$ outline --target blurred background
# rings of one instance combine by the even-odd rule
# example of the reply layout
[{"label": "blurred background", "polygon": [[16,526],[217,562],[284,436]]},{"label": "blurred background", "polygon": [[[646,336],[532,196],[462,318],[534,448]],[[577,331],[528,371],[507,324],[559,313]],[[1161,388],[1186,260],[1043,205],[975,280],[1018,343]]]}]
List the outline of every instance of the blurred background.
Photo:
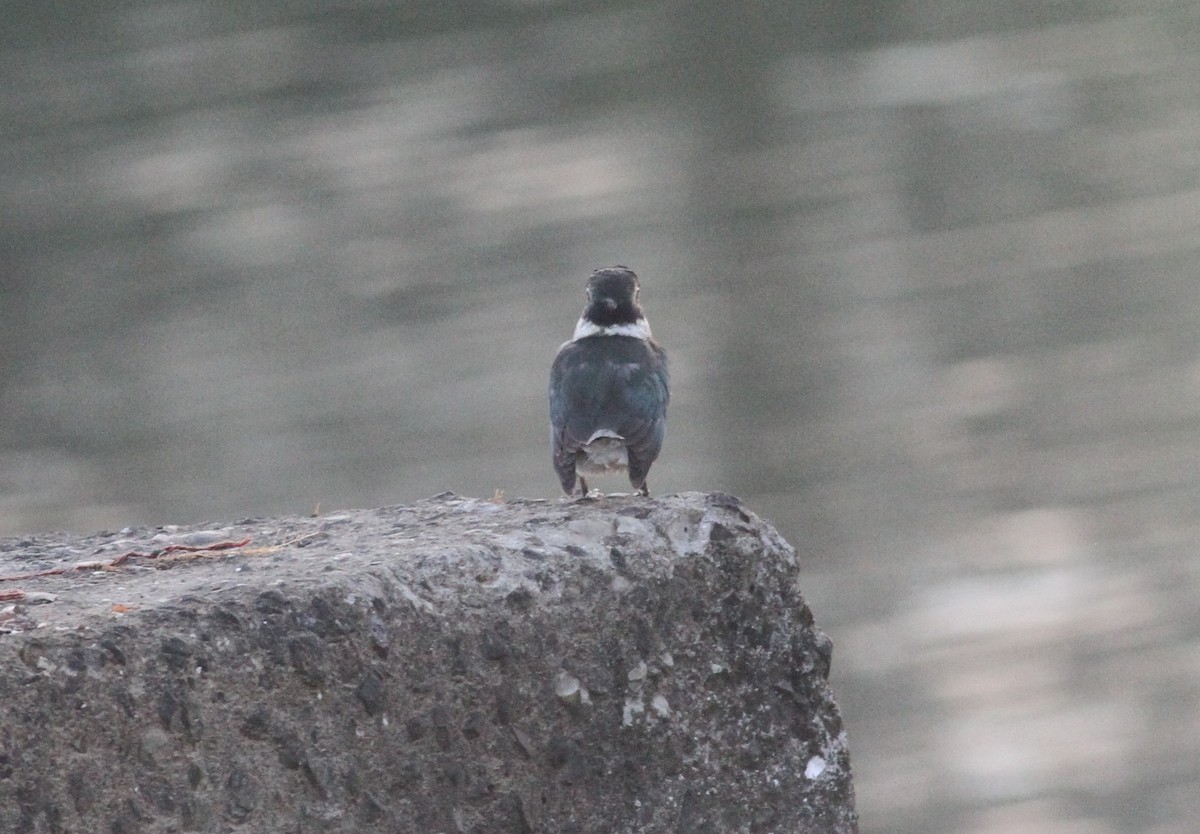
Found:
[{"label": "blurred background", "polygon": [[1195,832],[1200,812],[1200,284],[1200,4],[1193,2],[714,2],[265,0],[257,2],[75,2],[7,5],[0,46],[0,534],[191,522],[401,503],[438,493],[555,497],[544,396],[549,361],[576,321],[590,270],[623,262],[640,272],[650,324],[673,356],[674,388],[666,450],[650,476],[651,491],[722,490],[740,495],[798,547],[803,591],[835,646],[833,682],[849,729],[863,832],[1113,834]]}]

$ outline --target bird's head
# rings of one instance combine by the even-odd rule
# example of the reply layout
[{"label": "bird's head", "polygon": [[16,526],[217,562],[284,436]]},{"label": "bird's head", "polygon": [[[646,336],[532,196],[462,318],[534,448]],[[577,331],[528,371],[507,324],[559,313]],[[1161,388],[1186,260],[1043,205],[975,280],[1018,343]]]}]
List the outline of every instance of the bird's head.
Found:
[{"label": "bird's head", "polygon": [[636,274],[625,266],[615,266],[594,271],[587,284],[587,305],[582,314],[582,319],[600,328],[606,328],[624,325],[634,325],[645,319],[639,304],[640,287]]}]

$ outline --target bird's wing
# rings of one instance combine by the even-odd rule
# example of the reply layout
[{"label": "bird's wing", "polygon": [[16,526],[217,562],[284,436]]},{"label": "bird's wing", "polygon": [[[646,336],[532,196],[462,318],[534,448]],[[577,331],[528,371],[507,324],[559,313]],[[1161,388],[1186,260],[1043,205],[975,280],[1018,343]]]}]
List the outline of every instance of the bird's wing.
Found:
[{"label": "bird's wing", "polygon": [[555,460],[571,456],[599,430],[611,431],[626,439],[632,470],[636,463],[647,469],[659,453],[665,432],[666,409],[669,397],[669,380],[665,352],[653,343],[634,338],[606,336],[569,343],[562,348],[552,367],[550,391],[550,410]]}]

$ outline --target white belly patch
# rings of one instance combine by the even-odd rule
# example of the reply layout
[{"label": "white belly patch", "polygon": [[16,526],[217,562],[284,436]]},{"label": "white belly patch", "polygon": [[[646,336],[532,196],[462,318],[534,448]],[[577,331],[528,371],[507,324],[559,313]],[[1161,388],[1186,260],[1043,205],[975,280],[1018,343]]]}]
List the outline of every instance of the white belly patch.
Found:
[{"label": "white belly patch", "polygon": [[608,430],[596,431],[580,451],[582,456],[577,460],[576,469],[584,474],[593,475],[623,471],[628,468],[628,455],[624,438]]}]

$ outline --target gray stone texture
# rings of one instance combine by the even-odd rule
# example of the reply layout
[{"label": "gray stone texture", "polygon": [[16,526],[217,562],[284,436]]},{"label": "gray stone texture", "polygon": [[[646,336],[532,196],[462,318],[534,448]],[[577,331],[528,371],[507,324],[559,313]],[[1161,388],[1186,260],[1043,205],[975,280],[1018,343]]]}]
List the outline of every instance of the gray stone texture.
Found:
[{"label": "gray stone texture", "polygon": [[[82,539],[50,535],[0,541],[0,576],[81,566],[56,575],[0,581],[0,680],[0,832],[607,832],[856,832],[846,737],[827,682],[831,650],[799,593],[803,575],[791,546],[730,495],[689,493],[650,500],[619,496],[583,501],[485,501],[446,494],[412,506],[196,528],[129,529]],[[250,543],[230,550],[164,551],[171,543],[202,547],[249,538]]]}]

